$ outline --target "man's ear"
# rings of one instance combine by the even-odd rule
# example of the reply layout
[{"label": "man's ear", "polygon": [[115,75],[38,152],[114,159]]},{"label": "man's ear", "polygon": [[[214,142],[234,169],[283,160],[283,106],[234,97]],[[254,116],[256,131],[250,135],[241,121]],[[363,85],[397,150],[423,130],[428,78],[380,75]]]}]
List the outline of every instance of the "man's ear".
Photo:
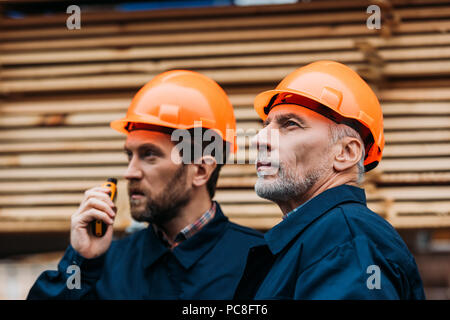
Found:
[{"label": "man's ear", "polygon": [[333,165],[335,170],[339,172],[345,171],[354,166],[360,161],[362,154],[362,145],[361,141],[356,138],[352,137],[343,137],[336,145],[336,153],[334,157],[334,161]]},{"label": "man's ear", "polygon": [[193,178],[192,182],[194,186],[199,187],[206,184],[209,180],[213,172],[217,166],[217,162],[214,156],[203,156],[200,163],[193,164],[196,168]]}]

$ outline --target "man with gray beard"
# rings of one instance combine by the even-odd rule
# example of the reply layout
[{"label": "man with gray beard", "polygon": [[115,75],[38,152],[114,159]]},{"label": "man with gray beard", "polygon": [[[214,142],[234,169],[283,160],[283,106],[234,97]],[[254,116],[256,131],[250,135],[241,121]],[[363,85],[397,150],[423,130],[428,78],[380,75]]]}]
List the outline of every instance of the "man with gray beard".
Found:
[{"label": "man with gray beard", "polygon": [[246,269],[235,294],[236,299],[425,299],[421,280],[415,261],[404,242],[392,226],[384,219],[367,208],[364,190],[359,187],[365,172],[375,168],[381,159],[384,143],[382,111],[377,98],[371,89],[353,70],[339,63],[330,61],[319,61],[297,69],[286,77],[276,88],[259,94],[255,100],[255,110],[264,122],[264,127],[252,140],[258,151],[256,166],[258,178],[254,188],[257,194],[276,203],[283,213],[283,220],[265,234],[266,245],[251,248],[247,261]]}]

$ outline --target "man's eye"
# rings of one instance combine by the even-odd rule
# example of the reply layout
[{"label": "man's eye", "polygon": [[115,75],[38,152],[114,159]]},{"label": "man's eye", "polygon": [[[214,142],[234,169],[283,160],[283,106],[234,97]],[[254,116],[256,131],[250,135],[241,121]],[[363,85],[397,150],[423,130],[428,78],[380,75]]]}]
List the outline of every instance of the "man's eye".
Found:
[{"label": "man's eye", "polygon": [[144,157],[151,157],[155,155],[153,151],[149,150],[146,150],[144,153]]},{"label": "man's eye", "polygon": [[285,122],[284,125],[285,127],[296,126],[300,127],[300,125],[294,121],[290,120],[289,120]]}]

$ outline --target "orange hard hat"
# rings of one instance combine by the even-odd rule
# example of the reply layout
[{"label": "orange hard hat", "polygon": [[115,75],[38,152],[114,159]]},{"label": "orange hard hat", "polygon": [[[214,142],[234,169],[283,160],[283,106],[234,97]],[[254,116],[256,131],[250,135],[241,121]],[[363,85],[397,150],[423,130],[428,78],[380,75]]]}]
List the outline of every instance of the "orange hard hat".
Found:
[{"label": "orange hard hat", "polygon": [[173,70],[159,74],[140,89],[133,99],[125,117],[111,122],[111,127],[120,132],[128,134],[132,124],[142,124],[175,129],[191,129],[195,127],[200,127],[213,130],[218,133],[223,140],[229,143],[231,152],[236,152],[237,146],[235,141],[236,123],[232,105],[223,89],[214,81],[206,76],[196,72],[185,70]]},{"label": "orange hard hat", "polygon": [[360,134],[365,146],[364,168],[366,172],[376,167],[381,159],[384,147],[383,120],[382,110],[375,94],[365,81],[355,72],[348,67],[340,63],[332,61],[317,61],[297,69],[284,78],[275,89],[260,93],[255,99],[253,108],[264,121],[273,107],[282,104],[294,104],[311,109],[325,116],[338,123],[342,123],[351,126]]}]

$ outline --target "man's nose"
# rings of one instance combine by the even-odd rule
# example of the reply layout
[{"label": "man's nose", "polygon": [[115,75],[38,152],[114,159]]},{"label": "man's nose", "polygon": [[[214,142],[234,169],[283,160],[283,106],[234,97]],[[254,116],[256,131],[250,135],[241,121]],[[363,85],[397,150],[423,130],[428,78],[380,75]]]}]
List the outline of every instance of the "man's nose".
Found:
[{"label": "man's nose", "polygon": [[139,161],[133,157],[129,162],[128,166],[125,172],[124,177],[128,180],[133,180],[133,179],[137,180],[142,179],[143,173],[139,165]]},{"label": "man's nose", "polygon": [[251,138],[250,143],[252,148],[256,147],[258,152],[265,151],[270,151],[271,149],[271,143],[270,130],[268,130],[268,127],[264,127],[266,128],[261,129],[256,135]]}]

